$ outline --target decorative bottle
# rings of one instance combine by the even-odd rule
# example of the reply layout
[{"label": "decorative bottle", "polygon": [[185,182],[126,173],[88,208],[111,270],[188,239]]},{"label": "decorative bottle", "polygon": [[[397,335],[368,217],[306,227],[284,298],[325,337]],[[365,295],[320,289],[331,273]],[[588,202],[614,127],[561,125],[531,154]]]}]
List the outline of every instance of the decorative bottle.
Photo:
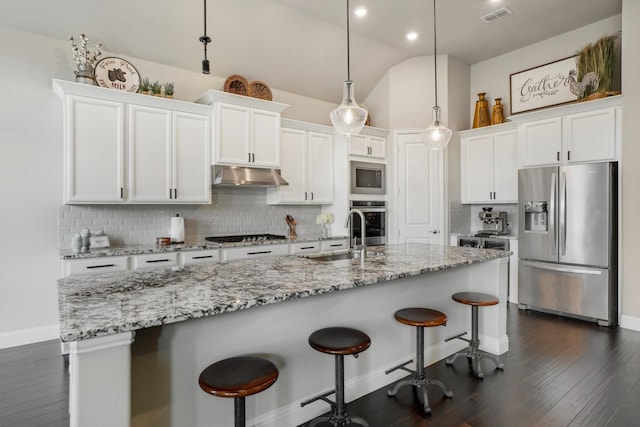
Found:
[{"label": "decorative bottle", "polygon": [[495,105],[493,106],[491,119],[492,117],[492,124],[500,124],[504,122],[504,117],[503,106],[501,102],[501,98],[495,98]]},{"label": "decorative bottle", "polygon": [[483,127],[492,124],[489,115],[489,108],[487,100],[485,98],[486,93],[478,93],[479,98],[476,102],[475,112],[474,117],[473,124],[473,128]]}]

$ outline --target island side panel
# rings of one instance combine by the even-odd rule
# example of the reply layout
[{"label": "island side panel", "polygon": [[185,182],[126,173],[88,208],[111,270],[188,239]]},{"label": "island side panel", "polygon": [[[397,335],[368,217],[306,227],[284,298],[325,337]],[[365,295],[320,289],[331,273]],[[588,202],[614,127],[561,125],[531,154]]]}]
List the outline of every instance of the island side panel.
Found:
[{"label": "island side panel", "polygon": [[[247,400],[247,425],[274,426],[297,425],[327,411],[327,404],[317,403],[300,409],[301,400],[334,388],[334,358],[311,349],[306,340],[313,331],[323,327],[341,325],[362,329],[372,338],[372,346],[357,359],[345,357],[346,397],[349,401],[378,389],[406,375],[399,371],[385,376],[384,370],[415,357],[415,329],[394,321],[393,313],[402,307],[423,306],[444,311],[450,317],[446,327],[427,329],[425,336],[425,364],[430,364],[464,348],[467,344],[457,339],[445,344],[444,339],[462,331],[470,331],[470,309],[451,300],[451,295],[457,291],[477,290],[500,295],[502,303],[495,312],[482,313],[486,320],[480,325],[480,335],[489,341],[501,342],[506,340],[506,298],[508,279],[507,259],[469,265],[337,292],[257,307],[251,309],[142,330],[132,347],[132,426],[208,426],[213,418],[221,425],[233,425],[233,404],[231,400],[207,395],[198,387],[198,375],[208,365],[223,358],[246,354],[261,355],[274,361],[280,370],[280,377],[274,386]],[[154,387],[148,386],[151,379]]]}]

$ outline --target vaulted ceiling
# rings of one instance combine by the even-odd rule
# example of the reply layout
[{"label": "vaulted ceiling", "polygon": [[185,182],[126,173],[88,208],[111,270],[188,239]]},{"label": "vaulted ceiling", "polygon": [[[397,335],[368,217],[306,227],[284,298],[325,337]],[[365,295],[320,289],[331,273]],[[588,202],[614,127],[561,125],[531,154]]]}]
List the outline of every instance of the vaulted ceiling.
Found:
[{"label": "vaulted ceiling", "polygon": [[[346,0],[207,0],[207,33],[213,40],[208,49],[212,74],[222,77],[237,73],[251,80],[262,80],[274,88],[337,103],[341,97],[342,81],[346,80]],[[1,25],[65,40],[70,34],[86,33],[93,41],[101,41],[106,51],[200,72],[203,53],[199,38],[204,32],[204,0],[5,0],[0,18]],[[453,55],[467,64],[473,64],[621,13],[621,0],[437,0],[438,53]],[[431,0],[351,0],[351,8],[366,6],[368,14],[360,19],[351,13],[351,76],[356,85],[357,98],[364,98],[390,67],[409,58],[433,53],[433,4]],[[479,18],[506,6],[513,14],[487,24]],[[405,33],[416,30],[418,37],[413,43],[406,40]]]}]

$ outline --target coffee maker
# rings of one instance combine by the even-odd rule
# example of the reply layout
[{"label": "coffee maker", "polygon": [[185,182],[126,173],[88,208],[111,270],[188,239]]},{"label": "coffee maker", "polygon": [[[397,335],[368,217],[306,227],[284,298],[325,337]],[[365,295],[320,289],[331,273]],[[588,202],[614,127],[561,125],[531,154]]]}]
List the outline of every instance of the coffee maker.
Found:
[{"label": "coffee maker", "polygon": [[479,212],[479,217],[482,221],[483,227],[479,234],[482,235],[503,235],[509,233],[507,226],[507,212],[494,211],[492,207],[483,207],[481,212]]}]

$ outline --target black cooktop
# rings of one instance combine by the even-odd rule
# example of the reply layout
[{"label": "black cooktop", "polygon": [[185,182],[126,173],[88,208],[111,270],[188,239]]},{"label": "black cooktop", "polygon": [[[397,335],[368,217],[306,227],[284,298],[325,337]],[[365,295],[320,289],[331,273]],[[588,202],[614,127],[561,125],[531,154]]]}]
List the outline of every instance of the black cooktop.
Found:
[{"label": "black cooktop", "polygon": [[218,243],[226,243],[249,242],[257,242],[271,240],[283,240],[287,238],[283,235],[263,234],[256,234],[250,235],[235,235],[217,236],[205,237],[206,241]]}]

